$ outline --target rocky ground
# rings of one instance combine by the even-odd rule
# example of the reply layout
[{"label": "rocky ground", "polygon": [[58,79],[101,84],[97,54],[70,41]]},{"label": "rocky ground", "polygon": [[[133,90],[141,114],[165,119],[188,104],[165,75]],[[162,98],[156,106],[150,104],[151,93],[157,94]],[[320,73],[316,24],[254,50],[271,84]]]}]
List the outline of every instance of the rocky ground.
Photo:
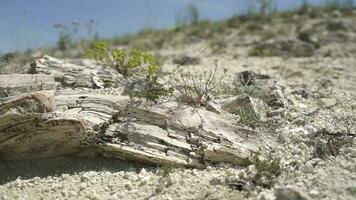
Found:
[{"label": "rocky ground", "polygon": [[[176,63],[183,64],[184,69],[193,73],[198,73],[204,70],[213,70],[216,60],[219,67],[218,74],[225,67],[228,71],[224,81],[231,86],[236,82],[236,74],[243,71],[252,71],[259,74],[264,74],[277,79],[282,88],[288,104],[283,114],[268,118],[266,122],[255,125],[260,152],[265,159],[279,160],[280,171],[259,171],[258,166],[253,164],[243,167],[220,163],[215,166],[209,166],[204,169],[189,169],[164,166],[155,167],[101,158],[83,158],[63,157],[38,160],[0,161],[0,199],[224,199],[263,199],[267,200],[298,199],[355,199],[356,195],[356,119],[356,12],[346,13],[335,11],[318,16],[294,15],[287,18],[277,17],[267,23],[256,19],[233,23],[218,33],[212,33],[212,37],[202,38],[200,34],[197,41],[185,43],[177,46],[169,44],[154,52],[164,59],[163,74],[167,74],[178,67]],[[185,37],[194,38],[196,36],[178,32],[174,39]],[[180,62],[181,56],[190,56],[195,62],[185,63],[187,57]],[[209,32],[209,30],[202,29],[201,32]],[[1,71],[8,72],[6,67]],[[81,62],[77,60],[69,60],[73,62]],[[214,100],[219,101],[220,96]]]}]

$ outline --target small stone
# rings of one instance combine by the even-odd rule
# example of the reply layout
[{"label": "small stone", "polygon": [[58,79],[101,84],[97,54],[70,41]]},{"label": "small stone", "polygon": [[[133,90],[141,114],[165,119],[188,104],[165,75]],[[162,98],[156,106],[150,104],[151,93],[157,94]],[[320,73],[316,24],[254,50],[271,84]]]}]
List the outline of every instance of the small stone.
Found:
[{"label": "small stone", "polygon": [[208,171],[212,171],[213,169],[213,167],[209,166],[207,166],[206,170]]},{"label": "small stone", "polygon": [[211,179],[209,183],[211,183],[209,184],[214,186],[217,185],[221,185],[223,182],[223,180],[221,176],[217,176],[219,177],[215,177]]},{"label": "small stone", "polygon": [[205,107],[207,111],[215,112],[215,113],[219,114],[223,111],[222,110],[220,105],[214,102],[210,101],[208,102],[207,103]]},{"label": "small stone", "polygon": [[313,173],[314,171],[313,166],[310,164],[308,163],[302,167],[302,171],[305,173]]},{"label": "small stone", "polygon": [[290,187],[285,187],[283,188],[277,188],[275,191],[276,200],[310,200],[310,197],[303,193],[302,192]]},{"label": "small stone", "polygon": [[337,104],[337,100],[332,98],[320,98],[318,103],[320,107],[321,106],[325,108],[330,108],[336,105]]},{"label": "small stone", "polygon": [[140,175],[147,175],[147,170],[146,172],[145,168],[142,168],[140,172]]},{"label": "small stone", "polygon": [[89,178],[93,176],[97,173],[93,171],[88,171],[90,172],[86,172],[81,175],[81,181],[84,182],[89,180],[91,179]]},{"label": "small stone", "polygon": [[70,175],[68,174],[62,174],[61,176],[62,180],[68,180],[70,177]]},{"label": "small stone", "polygon": [[125,187],[128,191],[131,191],[132,189],[131,185],[127,183],[126,182]]},{"label": "small stone", "polygon": [[85,190],[87,187],[86,183],[80,183],[79,188],[81,190]]}]

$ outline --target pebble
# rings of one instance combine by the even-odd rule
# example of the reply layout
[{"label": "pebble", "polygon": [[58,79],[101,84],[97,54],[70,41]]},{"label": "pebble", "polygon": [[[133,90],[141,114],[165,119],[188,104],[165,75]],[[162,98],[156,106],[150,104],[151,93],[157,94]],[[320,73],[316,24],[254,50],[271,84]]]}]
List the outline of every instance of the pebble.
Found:
[{"label": "pebble", "polygon": [[278,188],[275,190],[275,194],[276,200],[310,200],[310,197],[305,194],[304,193],[293,188],[285,187],[283,188]]},{"label": "pebble", "polygon": [[332,98],[320,98],[318,104],[323,107],[326,108],[330,108],[336,105],[337,104],[337,100]]}]

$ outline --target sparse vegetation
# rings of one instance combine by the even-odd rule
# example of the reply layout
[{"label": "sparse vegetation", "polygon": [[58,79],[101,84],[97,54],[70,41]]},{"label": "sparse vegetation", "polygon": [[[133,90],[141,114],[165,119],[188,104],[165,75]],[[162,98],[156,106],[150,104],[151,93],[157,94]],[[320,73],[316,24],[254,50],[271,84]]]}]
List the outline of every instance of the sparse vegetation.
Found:
[{"label": "sparse vegetation", "polygon": [[320,158],[324,159],[331,155],[333,156],[337,156],[341,153],[341,148],[347,145],[351,145],[352,144],[352,140],[355,136],[354,134],[350,133],[349,132],[345,133],[340,132],[332,133],[324,129],[315,133],[310,135],[310,139],[307,143],[314,148],[313,155],[313,157],[318,158]]},{"label": "sparse vegetation", "polygon": [[182,27],[190,25],[197,25],[199,21],[199,12],[197,6],[192,3],[190,3],[186,8],[185,10],[184,10],[180,13],[176,15],[176,27]]},{"label": "sparse vegetation", "polygon": [[270,156],[264,159],[260,159],[260,153],[256,153],[251,160],[245,159],[242,162],[243,165],[247,167],[248,166],[253,165],[256,171],[253,177],[249,180],[247,181],[251,181],[254,186],[259,186],[265,188],[272,188],[275,183],[275,179],[282,174],[282,169],[280,165],[280,159],[274,158]]},{"label": "sparse vegetation", "polygon": [[[158,70],[158,66],[156,62],[156,58],[150,53],[142,51],[138,49],[132,49],[129,53],[122,49],[118,49],[111,51],[107,43],[101,41],[99,42],[95,42],[92,48],[87,50],[84,54],[88,57],[96,60],[98,64],[100,64],[111,67],[117,69],[119,73],[126,77],[130,76],[135,75],[133,71],[138,69],[140,66],[144,65],[148,68],[144,71],[149,75],[153,75],[157,74]],[[136,71],[136,75],[140,75],[138,71]]]},{"label": "sparse vegetation", "polygon": [[201,106],[205,106],[208,101],[211,100],[212,95],[218,94],[221,90],[222,82],[226,74],[227,70],[224,69],[223,73],[221,75],[217,75],[218,65],[216,60],[214,70],[210,71],[206,71],[200,74],[194,74],[190,72],[186,72],[180,68],[177,71],[178,77],[172,77],[171,80],[172,81],[171,85],[173,85],[178,94],[176,95],[178,101],[187,105],[199,107]]},{"label": "sparse vegetation", "polygon": [[257,127],[261,124],[260,117],[258,114],[250,110],[241,108],[236,108],[235,112],[233,113],[240,117],[240,121],[238,121],[242,124],[252,128],[256,128]]},{"label": "sparse vegetation", "polygon": [[265,14],[269,14],[275,11],[275,7],[274,2],[273,0],[258,0],[259,13],[265,15]]},{"label": "sparse vegetation", "polygon": [[225,40],[223,39],[225,38],[214,38],[216,39],[212,39],[209,44],[210,49],[213,54],[217,54],[224,53],[227,46],[227,44]]},{"label": "sparse vegetation", "polygon": [[126,78],[130,78],[127,94],[131,97],[132,101],[135,98],[144,98],[149,101],[156,101],[162,96],[166,96],[170,95],[173,91],[173,87],[166,88],[163,84],[158,81],[158,75],[157,75],[159,68],[157,64],[156,59],[151,53],[147,52],[137,49],[133,49],[129,52],[122,49],[116,49],[111,51],[107,43],[102,41],[97,41],[99,42],[95,42],[92,48],[87,50],[85,54],[88,57],[94,59],[97,63],[102,65],[111,67],[115,69]]},{"label": "sparse vegetation", "polygon": [[171,164],[165,164],[163,165],[159,168],[158,173],[162,178],[166,178],[167,177],[173,172],[174,172],[174,166]]},{"label": "sparse vegetation", "polygon": [[138,81],[142,83],[143,83],[139,89],[135,89],[134,87],[138,82],[134,82],[133,85],[132,89],[128,90],[128,94],[132,100],[135,98],[145,98],[146,100],[156,102],[160,97],[167,96],[171,95],[173,92],[173,87],[165,87],[165,85],[159,82],[158,81],[158,76],[156,75],[152,76],[148,75],[142,81]]}]

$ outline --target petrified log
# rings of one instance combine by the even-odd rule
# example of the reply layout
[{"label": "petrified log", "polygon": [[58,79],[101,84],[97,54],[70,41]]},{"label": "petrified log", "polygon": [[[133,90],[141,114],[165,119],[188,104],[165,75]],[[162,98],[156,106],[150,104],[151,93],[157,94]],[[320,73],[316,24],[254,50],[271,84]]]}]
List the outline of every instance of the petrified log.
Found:
[{"label": "petrified log", "polygon": [[[224,162],[238,164],[253,155],[257,150],[256,133],[252,131],[238,127],[222,115],[211,112],[201,108],[183,107],[172,101],[161,102],[153,105],[133,105],[128,96],[107,94],[105,89],[89,90],[79,88],[75,89],[55,90],[55,79],[49,75],[29,75],[2,75],[0,83],[0,152],[0,159],[16,159],[41,158],[62,155],[87,155],[91,153],[124,160],[141,162],[153,164],[162,164],[169,163],[182,166],[202,167],[212,163]],[[12,82],[6,79],[18,80]]]},{"label": "petrified log", "polygon": [[52,75],[58,83],[59,88],[98,88],[117,87],[123,84],[123,76],[113,69],[108,67],[104,67],[99,65],[78,65],[64,62],[55,58],[46,55],[46,56],[37,59],[31,64],[31,68],[29,73],[34,74],[41,74]]}]

